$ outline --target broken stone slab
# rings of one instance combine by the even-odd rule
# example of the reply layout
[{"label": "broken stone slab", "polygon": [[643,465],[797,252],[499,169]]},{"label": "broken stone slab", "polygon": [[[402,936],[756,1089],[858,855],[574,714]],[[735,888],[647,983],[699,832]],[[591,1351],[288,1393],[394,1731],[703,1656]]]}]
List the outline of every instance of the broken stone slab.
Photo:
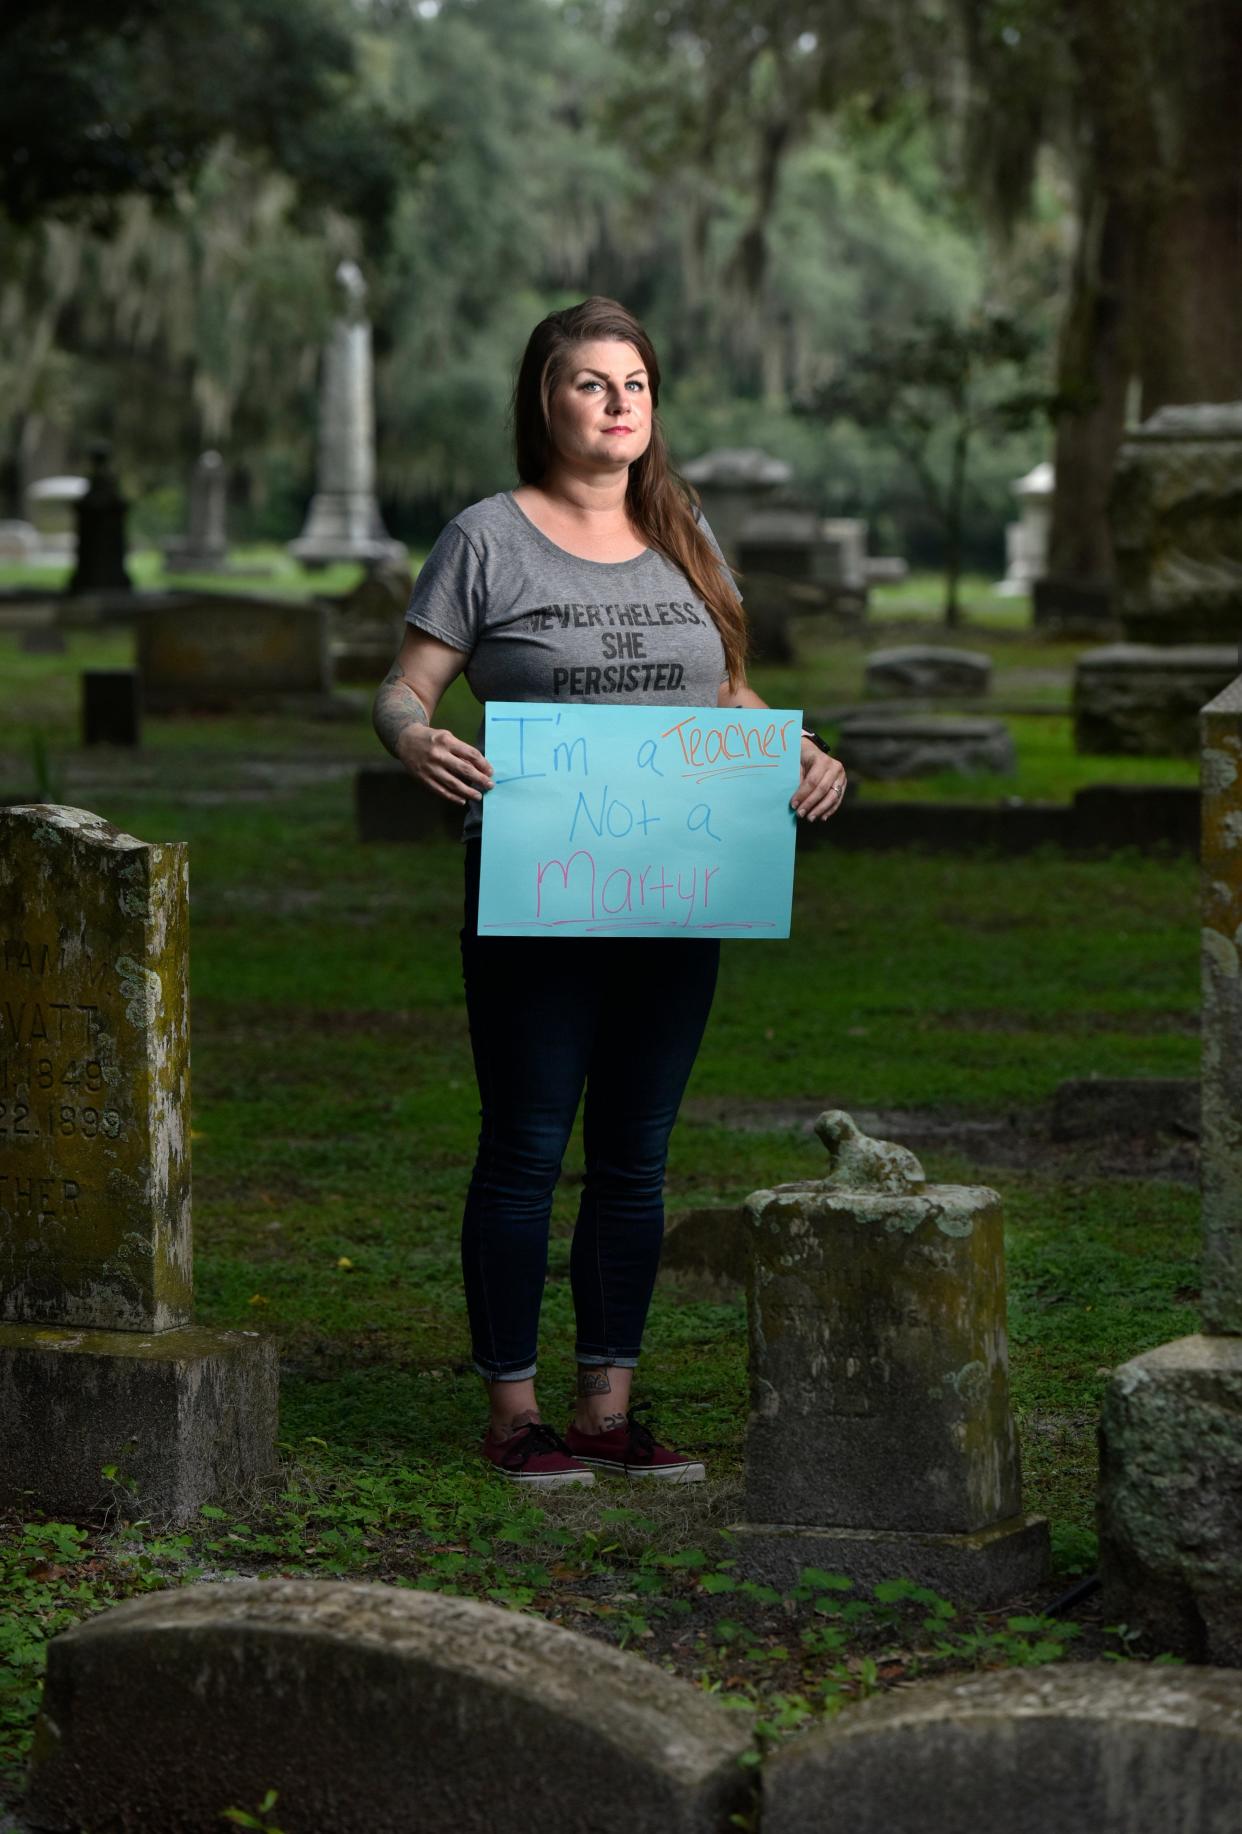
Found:
[{"label": "broken stone slab", "polygon": [[978,1834],[1000,1827],[1008,1834],[1236,1834],[1242,1797],[1242,1695],[1235,1675],[1212,1669],[1061,1663],[1051,1666],[920,1685],[862,1702],[778,1752],[763,1768],[761,1817],[764,1834]]},{"label": "broken stone slab", "polygon": [[62,1832],[97,1825],[101,1803],[117,1826],[159,1834],[215,1834],[226,1807],[252,1807],[275,1788],[281,1826],[324,1834],[600,1834],[718,1834],[747,1804],[749,1725],[690,1685],[635,1657],[530,1616],[491,1605],[377,1584],[275,1580],[200,1585],[133,1600],[93,1617],[51,1642],[26,1812],[40,1829]]},{"label": "broken stone slab", "polygon": [[952,1587],[957,1597],[993,1600],[1040,1582],[1048,1561],[1047,1524],[1022,1512],[1018,1440],[1009,1404],[1002,1211],[998,1195],[988,1188],[927,1184],[918,1160],[907,1148],[863,1136],[847,1113],[821,1115],[815,1130],[830,1152],[827,1177],[756,1192],[747,1202],[753,1233],[748,1291],[751,1409],[746,1449],[745,1520],[737,1532],[752,1571],[823,1564],[864,1580],[902,1575]]},{"label": "broken stone slab", "polygon": [[1105,1396],[1100,1428],[1100,1561],[1106,1621],[1121,1621],[1142,1630],[1155,1647],[1195,1661],[1242,1667],[1242,1337],[1195,1335],[1163,1345],[1118,1367]]},{"label": "broken stone slab", "polygon": [[[111,1505],[119,1515],[179,1524],[195,1520],[204,1501],[246,1488],[273,1468],[278,1408],[278,1366],[275,1340],[255,1333],[188,1326],[152,1333],[0,1325],[0,1507],[63,1515],[91,1515]],[[117,1470],[113,1481],[102,1475],[107,1466]]]},{"label": "broken stone slab", "polygon": [[1074,742],[1077,752],[1100,755],[1193,756],[1199,748],[1199,710],[1230,683],[1238,672],[1239,654],[1236,645],[1169,645],[1117,643],[1082,652],[1075,666],[1073,689]]},{"label": "broken stone slab", "polygon": [[1203,1055],[1201,1113],[1203,1221],[1203,1315],[1205,1330],[1242,1333],[1242,679],[1240,675],[1202,711],[1201,989]]},{"label": "broken stone slab", "polygon": [[910,645],[873,651],[867,656],[865,670],[865,692],[869,697],[957,698],[986,695],[991,685],[992,661],[986,653],[932,645]]},{"label": "broken stone slab", "polygon": [[0,1285],[0,1320],[141,1331],[161,1330],[187,1322],[191,1314],[187,850],[183,842],[147,845],[87,811],[48,803],[0,810]]}]

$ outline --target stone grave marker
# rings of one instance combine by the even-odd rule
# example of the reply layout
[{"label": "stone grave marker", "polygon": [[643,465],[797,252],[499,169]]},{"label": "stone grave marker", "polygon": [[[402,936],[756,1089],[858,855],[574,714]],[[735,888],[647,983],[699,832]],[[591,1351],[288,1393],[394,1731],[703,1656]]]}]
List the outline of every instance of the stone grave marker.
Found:
[{"label": "stone grave marker", "polygon": [[146,710],[156,713],[326,707],[330,699],[331,669],[328,607],[324,604],[223,594],[180,599],[144,610],[138,623],[137,658]]},{"label": "stone grave marker", "polygon": [[930,775],[945,771],[967,775],[986,773],[1012,775],[1017,769],[1015,746],[1006,724],[998,719],[973,716],[876,712],[851,712],[840,719],[835,750],[848,771],[857,777],[883,779]]},{"label": "stone grave marker", "polygon": [[1233,680],[1239,668],[1238,645],[1170,645],[1117,643],[1082,652],[1075,665],[1073,687],[1074,742],[1077,752],[1104,755],[1193,756],[1199,748],[1199,709]]},{"label": "stone grave marker", "polygon": [[276,1392],[273,1348],[255,1334],[193,1328],[189,1142],[188,869],[185,844],[146,845],[86,811],[53,804],[0,809],[0,1505],[31,1499],[48,1511],[92,1509],[101,1499],[100,1469],[116,1463],[138,1484],[135,1500],[150,1514],[194,1510],[220,1483],[265,1470],[273,1455]]},{"label": "stone grave marker", "polygon": [[360,583],[335,605],[332,650],[334,677],[339,682],[377,684],[384,678],[404,638],[405,616],[413,584],[408,566],[390,561],[369,569]]},{"label": "stone grave marker", "polygon": [[865,693],[872,698],[902,698],[953,699],[986,695],[991,685],[992,659],[985,653],[935,645],[908,645],[872,651],[867,657],[865,668]]},{"label": "stone grave marker", "polygon": [[191,476],[189,496],[188,529],[185,536],[164,545],[165,563],[169,570],[183,572],[213,572],[225,570],[228,566],[227,507],[228,480],[223,458],[214,449],[201,453]]},{"label": "stone grave marker", "polygon": [[1106,1611],[1147,1633],[1156,1646],[1195,1661],[1242,1666],[1242,680],[1241,675],[1202,712],[1201,985],[1202,989],[1201,1170],[1203,1237],[1201,1310],[1204,1330],[1135,1357],[1115,1370],[1104,1403],[1100,1429],[1100,1556]]},{"label": "stone grave marker", "polygon": [[919,1161],[906,1149],[862,1135],[847,1113],[822,1114],[815,1127],[831,1158],[826,1178],[755,1192],[747,1202],[754,1234],[748,1282],[751,1411],[746,1451],[745,1522],[735,1528],[743,1562],[776,1584],[792,1583],[803,1565],[844,1573],[865,1584],[905,1575],[956,1598],[985,1603],[1020,1595],[1045,1576],[1049,1555],[1047,1521],[1022,1510],[1019,1449],[1008,1396],[1005,1266],[1000,1198],[988,1188],[926,1184]]},{"label": "stone grave marker", "polygon": [[792,481],[794,473],[788,463],[756,448],[717,448],[692,459],[680,468],[682,477],[699,491],[705,517],[730,565],[737,565],[738,539],[743,522]]},{"label": "stone grave marker", "polygon": [[1235,1676],[1224,1672],[1097,1662],[1053,1665],[921,1684],[866,1700],[786,1745],[763,1768],[761,1821],[763,1834],[985,1834],[1183,1834],[1236,1834],[1242,1797],[1242,1699]]},{"label": "stone grave marker", "polygon": [[67,590],[70,596],[106,591],[131,591],[133,586],[126,568],[126,521],[129,505],[122,492],[111,462],[111,446],[100,440],[90,448],[91,467],[88,489],[74,500],[77,534],[77,559]]},{"label": "stone grave marker", "polygon": [[136,669],[86,670],[82,675],[82,723],[83,745],[88,747],[101,743],[134,748],[141,744],[142,702],[141,676]]},{"label": "stone grave marker", "polygon": [[275,1787],[280,1826],[309,1834],[638,1834],[721,1834],[747,1806],[750,1775],[738,1761],[751,1743],[749,1720],[650,1663],[532,1616],[475,1601],[377,1584],[271,1579],[195,1585],[137,1599],[97,1615],[51,1642],[29,1807],[40,1829],[69,1831],[96,1824],[101,1803],[117,1826],[180,1834],[215,1834],[224,1808],[253,1805]]},{"label": "stone grave marker", "polygon": [[1055,472],[1052,463],[1042,462],[1011,486],[1019,504],[1020,521],[1006,526],[1006,575],[995,587],[998,596],[1026,596],[1045,573],[1055,484]]}]

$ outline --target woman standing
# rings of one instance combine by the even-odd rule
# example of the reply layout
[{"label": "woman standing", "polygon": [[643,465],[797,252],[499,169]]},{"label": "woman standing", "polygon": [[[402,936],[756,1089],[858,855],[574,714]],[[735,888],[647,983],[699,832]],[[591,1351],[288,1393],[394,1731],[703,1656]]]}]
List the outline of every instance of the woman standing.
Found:
[{"label": "woman standing", "polygon": [[[717,977],[718,940],[478,936],[476,923],[483,798],[493,778],[483,750],[432,724],[442,693],[463,669],[477,699],[764,707],[745,682],[745,613],[718,546],[669,463],[655,410],[661,381],[655,352],[641,324],[617,302],[595,297],[543,320],[532,332],[518,373],[514,409],[518,487],[471,505],[444,529],[416,581],[402,647],[375,700],[375,729],[386,746],[427,789],[465,806],[466,906],[461,941],[468,1017],[481,1105],[481,1133],[462,1226],[462,1262],[475,1365],[489,1387],[491,1421],[481,1451],[503,1478],[533,1484],[591,1483],[596,1468],[636,1477],[701,1480],[704,1467],[660,1444],[630,1409],[630,1390],[660,1255],[667,1142],[705,1027]],[[535,1393],[536,1347],[553,1191],[584,1088],[585,1177],[569,1264],[577,1330],[577,1405],[564,1438],[541,1420]],[[807,734],[793,806],[803,819],[824,819],[839,807],[845,780],[841,765]]]}]

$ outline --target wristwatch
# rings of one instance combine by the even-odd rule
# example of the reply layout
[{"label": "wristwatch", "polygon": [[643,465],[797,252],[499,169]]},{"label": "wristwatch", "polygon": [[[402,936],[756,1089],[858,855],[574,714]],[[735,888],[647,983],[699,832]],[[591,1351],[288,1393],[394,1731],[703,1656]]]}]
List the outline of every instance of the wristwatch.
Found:
[{"label": "wristwatch", "polygon": [[814,747],[829,757],[833,755],[831,748],[822,737],[805,726],[800,733],[803,738],[810,741]]}]

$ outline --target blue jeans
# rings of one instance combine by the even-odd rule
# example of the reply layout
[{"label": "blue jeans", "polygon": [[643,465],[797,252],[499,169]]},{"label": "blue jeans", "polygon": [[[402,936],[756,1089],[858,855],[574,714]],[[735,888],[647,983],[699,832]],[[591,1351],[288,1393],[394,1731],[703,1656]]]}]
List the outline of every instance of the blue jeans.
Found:
[{"label": "blue jeans", "polygon": [[663,1182],[669,1136],[705,1027],[718,975],[719,943],[715,939],[526,937],[478,937],[476,923],[481,842],[468,842],[462,956],[471,1039],[481,1103],[481,1131],[463,1219],[462,1263],[475,1366],[487,1380],[520,1380],[535,1374],[539,1315],[546,1274],[548,1232],[553,1193],[584,1088],[585,1175],[570,1260],[579,1363],[635,1366],[658,1265],[664,1225]]}]

